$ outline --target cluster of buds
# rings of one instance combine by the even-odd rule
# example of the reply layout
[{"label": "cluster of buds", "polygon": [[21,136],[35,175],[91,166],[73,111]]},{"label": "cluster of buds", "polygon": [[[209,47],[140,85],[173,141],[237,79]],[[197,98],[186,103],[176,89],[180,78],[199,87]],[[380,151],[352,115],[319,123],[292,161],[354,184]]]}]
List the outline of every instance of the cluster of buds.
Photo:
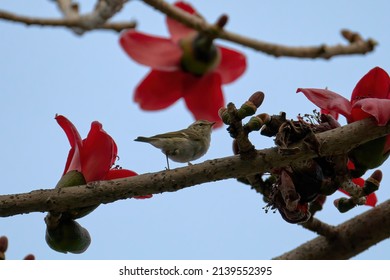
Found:
[{"label": "cluster of buds", "polygon": [[[242,155],[247,154],[252,151],[254,151],[254,146],[250,142],[248,138],[248,134],[253,131],[259,131],[265,124],[269,122],[270,118],[269,114],[261,114],[254,116],[257,110],[263,102],[264,98],[264,92],[258,91],[251,95],[251,97],[246,101],[237,109],[233,103],[229,103],[226,108],[220,108],[218,113],[224,124],[228,125],[227,129],[231,137],[234,138],[233,145],[233,149],[234,153]],[[242,124],[242,120],[250,116],[252,116],[248,122],[244,125]]]}]

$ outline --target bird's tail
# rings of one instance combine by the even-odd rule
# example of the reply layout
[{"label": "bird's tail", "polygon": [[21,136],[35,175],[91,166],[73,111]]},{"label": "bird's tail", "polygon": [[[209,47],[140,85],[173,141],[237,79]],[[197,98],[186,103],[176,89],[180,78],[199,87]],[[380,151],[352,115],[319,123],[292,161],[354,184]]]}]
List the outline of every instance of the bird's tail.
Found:
[{"label": "bird's tail", "polygon": [[140,136],[135,139],[133,140],[135,141],[144,142],[148,142],[146,143],[150,142],[150,138],[141,136]]}]

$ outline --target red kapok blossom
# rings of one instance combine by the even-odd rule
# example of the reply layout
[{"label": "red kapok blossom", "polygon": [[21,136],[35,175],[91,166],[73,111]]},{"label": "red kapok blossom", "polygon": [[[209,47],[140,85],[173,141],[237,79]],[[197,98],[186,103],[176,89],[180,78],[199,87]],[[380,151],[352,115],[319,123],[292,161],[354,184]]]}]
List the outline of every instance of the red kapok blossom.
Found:
[{"label": "red kapok blossom", "polygon": [[369,71],[366,75],[362,77],[353,90],[350,101],[336,93],[325,89],[303,88],[298,88],[297,92],[303,92],[307,98],[319,107],[328,111],[341,114],[347,118],[348,123],[367,118],[371,116],[375,118],[379,125],[386,125],[390,118],[390,78],[386,71],[379,67],[375,67]]},{"label": "red kapok blossom", "polygon": [[[111,169],[117,157],[117,147],[115,142],[111,136],[104,131],[101,124],[96,121],[92,122],[91,129],[86,139],[82,140],[75,126],[65,117],[57,114],[55,118],[67,136],[71,146],[63,174],[75,170],[81,172],[87,182],[102,180],[109,180],[135,176],[138,174],[128,169]],[[133,197],[140,199],[153,197],[151,195]]]},{"label": "red kapok blossom", "polygon": [[113,165],[117,157],[117,146],[111,136],[104,131],[101,124],[96,121],[92,122],[90,130],[87,137],[82,140],[75,126],[65,117],[61,115],[56,115],[55,119],[67,135],[69,142],[71,146],[63,174],[73,170],[76,170],[82,173],[87,183],[88,182],[102,180]]},{"label": "red kapok blossom", "polygon": [[[212,44],[213,38],[189,28],[178,22],[168,17],[166,21],[171,38],[162,38],[141,33],[134,30],[123,32],[120,38],[120,43],[122,47],[129,56],[140,64],[149,66],[153,69],[138,86],[135,91],[134,100],[145,110],[157,110],[166,108],[183,97],[187,107],[192,113],[196,119],[204,119],[217,122],[216,126],[221,126],[222,123],[218,115],[218,109],[224,106],[224,98],[221,85],[231,83],[241,76],[246,69],[246,60],[244,55],[234,50]],[[189,4],[180,1],[175,6],[191,14],[197,13]]]},{"label": "red kapok blossom", "polygon": [[[375,67],[362,77],[353,90],[350,101],[338,94],[328,90],[308,88],[303,89],[299,88],[296,92],[303,92],[307,98],[322,109],[327,111],[333,115],[337,113],[341,114],[346,117],[348,123],[353,122],[367,118],[374,117],[378,125],[386,125],[390,119],[390,78],[386,71],[379,67]],[[385,136],[365,143],[354,149],[348,154],[350,159],[354,162],[355,168],[351,173],[356,178],[364,174],[366,170],[378,167],[387,159],[390,153],[390,136]]]}]

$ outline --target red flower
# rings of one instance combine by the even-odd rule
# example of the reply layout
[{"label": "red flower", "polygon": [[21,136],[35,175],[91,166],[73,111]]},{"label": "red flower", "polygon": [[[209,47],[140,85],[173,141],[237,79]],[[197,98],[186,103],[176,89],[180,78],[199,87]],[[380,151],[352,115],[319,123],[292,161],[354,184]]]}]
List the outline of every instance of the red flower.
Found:
[{"label": "red flower", "polygon": [[[328,90],[307,88],[305,89],[299,88],[296,92],[303,92],[307,98],[322,109],[326,110],[334,114],[338,113],[344,115],[349,123],[371,117],[374,117],[379,125],[386,125],[390,119],[390,78],[386,71],[378,67],[375,67],[362,77],[353,90],[350,101],[338,94]],[[390,135],[367,142],[352,150],[349,154],[350,159],[354,163],[355,169],[350,173],[356,178],[361,176],[369,169],[375,168],[381,165],[388,157],[390,153]]]},{"label": "red flower", "polygon": [[117,158],[117,148],[116,144],[110,135],[107,134],[103,129],[101,124],[96,121],[92,122],[90,131],[89,132],[87,138],[82,140],[75,126],[65,117],[61,115],[57,115],[55,118],[58,123],[67,135],[71,148],[69,152],[63,175],[72,170],[76,170],[82,173],[86,181],[87,182],[103,180]]},{"label": "red flower", "polygon": [[324,89],[302,88],[298,88],[297,92],[303,92],[307,98],[319,107],[333,113],[339,113],[343,115],[347,118],[348,123],[364,119],[372,116],[375,118],[379,125],[386,125],[390,118],[390,78],[386,71],[378,67],[375,67],[362,77],[353,90],[350,101],[337,93]]},{"label": "red flower", "polygon": [[[218,115],[218,109],[224,106],[224,98],[221,85],[233,82],[242,75],[246,68],[246,60],[244,55],[236,51],[220,46],[214,46],[209,35],[199,33],[168,17],[166,21],[171,38],[164,38],[148,35],[132,30],[124,32],[119,39],[122,47],[129,56],[140,64],[149,66],[153,69],[136,88],[134,98],[135,102],[139,103],[141,108],[145,110],[156,110],[163,109],[171,105],[181,98],[184,98],[185,103],[196,119],[204,119],[217,122],[216,126],[221,126],[222,122]],[[178,2],[174,5],[191,14],[197,13],[189,4],[183,2]]]},{"label": "red flower", "polygon": [[[117,147],[115,142],[111,136],[104,131],[101,124],[96,121],[92,122],[90,131],[85,139],[82,140],[75,126],[65,117],[61,115],[57,115],[55,118],[68,137],[71,147],[68,156],[63,175],[72,170],[76,170],[82,173],[87,183],[92,181],[107,180],[136,176],[138,174],[133,171],[125,169],[111,169],[117,157]],[[151,195],[133,197],[139,199],[153,197]]]}]

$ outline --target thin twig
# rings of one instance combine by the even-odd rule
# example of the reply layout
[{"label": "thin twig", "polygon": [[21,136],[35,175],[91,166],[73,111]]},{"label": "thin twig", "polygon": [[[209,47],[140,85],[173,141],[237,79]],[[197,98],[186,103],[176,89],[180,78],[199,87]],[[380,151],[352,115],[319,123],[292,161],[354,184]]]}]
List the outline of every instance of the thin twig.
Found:
[{"label": "thin twig", "polygon": [[162,12],[168,16],[182,23],[187,26],[195,29],[199,31],[207,32],[218,38],[237,43],[254,49],[272,56],[279,57],[283,56],[301,58],[320,58],[329,59],[335,56],[357,54],[365,54],[374,50],[377,43],[372,39],[363,40],[358,33],[353,32],[346,30],[341,30],[341,35],[348,41],[349,45],[342,45],[340,44],[332,46],[324,45],[304,47],[293,47],[270,43],[250,38],[218,28],[213,24],[209,24],[203,19],[192,15],[162,0],[142,0],[147,4]]},{"label": "thin twig", "polygon": [[[30,17],[26,16],[18,15],[8,12],[0,10],[0,19],[2,19],[27,25],[49,26],[54,27],[58,27],[77,28],[85,30],[85,25],[80,18],[51,19]],[[106,23],[93,29],[112,30],[118,32],[123,31],[121,30],[133,28],[137,25],[135,22],[130,21],[128,22],[120,22]]]}]

